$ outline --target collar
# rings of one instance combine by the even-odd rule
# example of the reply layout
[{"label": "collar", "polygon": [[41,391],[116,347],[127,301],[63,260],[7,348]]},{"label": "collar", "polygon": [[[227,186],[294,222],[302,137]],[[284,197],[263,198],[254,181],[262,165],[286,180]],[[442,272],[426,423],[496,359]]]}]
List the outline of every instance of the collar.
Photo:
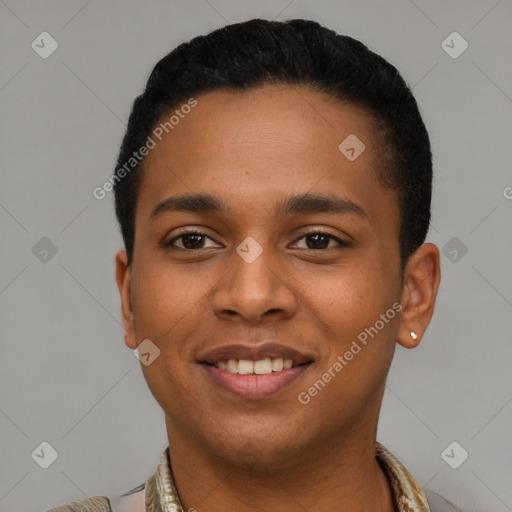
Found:
[{"label": "collar", "polygon": [[[384,471],[390,483],[397,512],[431,512],[423,491],[418,483],[394,455],[378,442],[376,442],[376,457]],[[179,499],[170,468],[169,447],[163,452],[155,473],[145,482],[146,512],[185,512]]]}]

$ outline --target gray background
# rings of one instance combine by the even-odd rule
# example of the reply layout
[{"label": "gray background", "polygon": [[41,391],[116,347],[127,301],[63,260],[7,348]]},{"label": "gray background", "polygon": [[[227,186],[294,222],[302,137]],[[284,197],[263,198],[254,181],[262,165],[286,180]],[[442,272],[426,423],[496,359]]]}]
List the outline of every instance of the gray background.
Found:
[{"label": "gray background", "polygon": [[[0,195],[2,254],[0,289],[2,331],[0,425],[0,511],[37,512],[71,499],[125,492],[150,477],[167,443],[162,412],[148,391],[136,357],[124,344],[114,274],[114,253],[122,246],[113,214],[111,193],[101,202],[91,192],[111,175],[132,101],[140,93],[154,64],[177,44],[226,24],[256,17],[272,19],[309,18],[363,41],[398,67],[417,98],[431,138],[435,160],[435,182],[432,226],[428,239],[443,248],[441,285],[435,316],[419,348],[409,351],[398,346],[384,400],[378,439],[400,458],[421,484],[440,492],[467,511],[512,511],[511,365],[512,233],[510,222],[512,187],[512,73],[509,59],[512,52],[512,6],[510,1],[302,1],[177,0],[173,1],[44,1],[0,0],[2,68],[0,83],[2,185]],[[47,469],[42,469],[30,455],[45,440],[58,451],[58,459]],[[455,440],[470,454],[467,461],[453,470],[440,455]],[[470,47],[455,60],[440,45],[453,30],[459,32]],[[44,60],[30,46],[42,31],[48,31],[60,46]],[[58,252],[45,254],[45,237],[52,241]]]}]

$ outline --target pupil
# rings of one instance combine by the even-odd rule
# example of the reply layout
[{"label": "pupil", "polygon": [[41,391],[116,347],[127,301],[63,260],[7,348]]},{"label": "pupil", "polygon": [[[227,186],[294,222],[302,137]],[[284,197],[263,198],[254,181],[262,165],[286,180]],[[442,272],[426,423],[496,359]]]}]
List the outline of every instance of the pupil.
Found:
[{"label": "pupil", "polygon": [[[310,235],[307,237],[308,243],[308,248],[312,249],[316,249],[327,248],[329,243],[329,237],[323,234],[317,233],[319,234]],[[182,242],[184,247],[188,249],[192,249],[197,248],[197,245],[200,244],[203,237],[203,235],[197,234],[189,234],[183,236]]]},{"label": "pupil", "polygon": [[[313,245],[313,247],[310,247],[308,243],[308,248],[316,249],[321,248],[327,248],[329,241],[328,237],[326,235],[318,233],[318,234],[311,235],[307,238],[310,240],[314,240]],[[320,239],[323,239],[323,242],[317,243]]]},{"label": "pupil", "polygon": [[[196,244],[200,242],[200,240],[203,236],[204,235],[194,234],[189,234],[184,236],[182,242],[184,247],[188,249],[192,249],[197,248]],[[189,244],[187,241],[190,241],[192,238],[193,242]]]}]

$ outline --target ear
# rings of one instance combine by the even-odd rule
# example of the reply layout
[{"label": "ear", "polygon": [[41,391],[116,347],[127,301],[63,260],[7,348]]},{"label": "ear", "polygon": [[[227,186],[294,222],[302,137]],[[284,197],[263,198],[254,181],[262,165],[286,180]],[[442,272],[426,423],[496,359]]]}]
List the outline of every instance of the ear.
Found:
[{"label": "ear", "polygon": [[134,321],[134,316],[131,301],[131,269],[128,263],[126,250],[119,250],[115,257],[116,269],[116,279],[121,301],[121,306],[122,318],[125,331],[125,344],[130,348],[135,349],[137,346],[135,338]]},{"label": "ear", "polygon": [[[398,343],[406,348],[414,348],[419,344],[426,329],[432,317],[440,279],[440,257],[438,248],[433,243],[426,243],[416,250],[407,263],[404,272],[404,284],[401,299],[401,303],[403,307],[398,335]],[[411,331],[416,334],[415,340],[411,335]]]}]

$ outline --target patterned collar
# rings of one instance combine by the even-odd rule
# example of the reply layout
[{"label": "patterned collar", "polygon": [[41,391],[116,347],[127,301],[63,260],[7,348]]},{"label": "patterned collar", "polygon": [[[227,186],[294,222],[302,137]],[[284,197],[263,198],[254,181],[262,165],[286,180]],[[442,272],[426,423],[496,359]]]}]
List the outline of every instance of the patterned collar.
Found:
[{"label": "patterned collar", "polygon": [[[431,512],[425,496],[420,486],[412,476],[393,454],[377,442],[376,447],[376,457],[387,476],[391,486],[395,504],[398,512]],[[156,471],[145,483],[146,507],[146,512],[184,512],[175,487],[169,463],[169,446],[162,455]]]}]

